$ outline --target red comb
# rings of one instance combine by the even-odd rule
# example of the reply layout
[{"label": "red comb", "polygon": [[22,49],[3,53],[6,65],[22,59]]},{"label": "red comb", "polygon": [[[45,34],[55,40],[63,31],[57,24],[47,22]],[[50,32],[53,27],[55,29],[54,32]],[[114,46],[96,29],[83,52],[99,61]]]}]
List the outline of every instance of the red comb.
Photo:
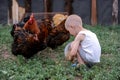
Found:
[{"label": "red comb", "polygon": [[33,13],[32,13],[29,20],[29,24],[32,24],[33,23],[33,19],[34,17]]},{"label": "red comb", "polygon": [[33,13],[32,12],[30,17],[34,17]]}]

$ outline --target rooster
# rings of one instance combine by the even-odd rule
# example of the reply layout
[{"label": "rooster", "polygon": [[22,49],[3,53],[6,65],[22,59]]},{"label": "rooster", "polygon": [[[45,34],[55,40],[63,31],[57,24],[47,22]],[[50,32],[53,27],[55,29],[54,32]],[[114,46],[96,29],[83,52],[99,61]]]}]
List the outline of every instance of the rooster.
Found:
[{"label": "rooster", "polygon": [[25,30],[33,34],[35,34],[36,38],[37,41],[39,39],[37,38],[40,33],[40,31],[37,23],[34,17],[33,13],[32,13],[29,20],[26,22],[23,28]]}]

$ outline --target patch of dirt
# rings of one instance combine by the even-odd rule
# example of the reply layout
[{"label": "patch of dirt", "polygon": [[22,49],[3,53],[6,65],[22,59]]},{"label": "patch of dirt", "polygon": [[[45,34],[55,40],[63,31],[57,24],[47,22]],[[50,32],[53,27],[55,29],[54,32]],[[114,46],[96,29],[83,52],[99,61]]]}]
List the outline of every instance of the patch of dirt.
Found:
[{"label": "patch of dirt", "polygon": [[102,56],[105,57],[113,57],[113,54],[106,53],[102,53]]},{"label": "patch of dirt", "polygon": [[76,75],[75,80],[82,80],[82,77],[81,76],[77,76]]},{"label": "patch of dirt", "polygon": [[9,53],[7,48],[4,46],[2,47],[0,47],[0,58],[3,59],[13,59],[14,61],[15,57],[12,55],[10,54],[12,53]]},{"label": "patch of dirt", "polygon": [[11,55],[9,55],[11,54],[7,52],[9,51],[5,51],[1,56],[2,57],[5,59],[13,59],[14,61],[15,57]]},{"label": "patch of dirt", "polygon": [[[38,56],[49,57],[53,59],[56,59],[57,55],[57,53],[53,50],[49,48],[44,49],[46,50],[41,51],[37,54]],[[46,54],[47,54],[47,55],[46,56]]]}]

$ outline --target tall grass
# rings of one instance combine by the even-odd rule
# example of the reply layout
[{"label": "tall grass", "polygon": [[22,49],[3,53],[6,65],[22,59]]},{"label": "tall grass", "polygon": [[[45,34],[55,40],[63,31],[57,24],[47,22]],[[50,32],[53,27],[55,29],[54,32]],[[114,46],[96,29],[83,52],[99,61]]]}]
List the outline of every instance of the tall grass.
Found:
[{"label": "tall grass", "polygon": [[112,27],[107,26],[103,26],[97,25],[99,26],[92,27],[88,25],[85,25],[86,28],[91,30],[91,31],[95,32],[100,42],[102,48],[102,52],[101,61],[100,63],[94,66],[90,69],[86,68],[88,67],[83,66],[76,68],[71,67],[71,63],[66,61],[64,58],[63,50],[64,50],[65,45],[69,42],[73,40],[73,37],[71,37],[69,41],[65,43],[61,46],[54,50],[52,50],[48,48],[42,51],[41,51],[30,59],[26,60],[21,56],[13,57],[15,58],[9,58],[9,57],[6,59],[1,55],[6,53],[6,50],[9,55],[13,56],[11,53],[11,48],[12,38],[10,34],[11,26],[0,26],[0,80],[80,80],[78,79],[87,80],[119,80],[120,78],[120,55],[120,35],[119,37],[120,31],[120,27],[118,26],[110,26]]}]

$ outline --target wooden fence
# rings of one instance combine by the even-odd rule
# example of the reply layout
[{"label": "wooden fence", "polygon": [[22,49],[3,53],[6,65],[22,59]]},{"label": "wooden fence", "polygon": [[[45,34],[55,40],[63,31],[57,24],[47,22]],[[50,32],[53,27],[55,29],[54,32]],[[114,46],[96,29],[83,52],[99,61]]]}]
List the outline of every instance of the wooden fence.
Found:
[{"label": "wooden fence", "polygon": [[2,13],[0,13],[0,24],[6,23],[10,24],[13,23],[17,23],[23,16],[26,13],[35,12],[33,13],[54,12],[68,12],[69,16],[71,14],[77,14],[82,17],[84,23],[87,24],[95,25],[98,24],[107,25],[116,24],[120,24],[120,6],[120,1],[118,0],[0,0],[0,9]]}]

